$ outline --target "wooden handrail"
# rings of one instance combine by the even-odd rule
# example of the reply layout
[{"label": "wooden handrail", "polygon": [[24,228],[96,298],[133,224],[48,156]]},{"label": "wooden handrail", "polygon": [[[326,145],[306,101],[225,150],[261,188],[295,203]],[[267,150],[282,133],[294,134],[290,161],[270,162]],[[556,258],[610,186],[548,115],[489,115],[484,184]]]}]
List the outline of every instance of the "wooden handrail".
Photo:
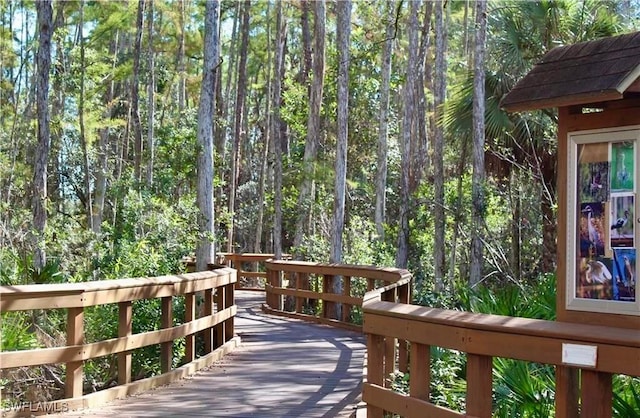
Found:
[{"label": "wooden handrail", "polygon": [[[577,417],[580,401],[581,417],[612,417],[612,373],[640,377],[640,333],[623,329],[583,324],[575,324],[437,309],[394,302],[385,293],[395,292],[397,283],[367,293],[363,301],[364,331],[367,336],[367,353],[368,359],[366,377],[363,387],[363,401],[367,403],[368,417],[382,417],[386,411],[408,417],[471,417],[488,418],[492,416],[492,357],[501,357],[556,366],[556,417]],[[467,353],[467,404],[465,414],[431,404],[429,398],[430,376],[429,368],[431,345]],[[398,369],[403,371],[402,356],[390,355],[398,341],[401,346],[409,344],[411,353],[408,371],[411,377],[408,395],[397,393],[390,389],[388,379],[390,373]],[[586,348],[596,353],[597,359],[592,366],[570,364],[565,357],[567,344],[580,348]],[[581,400],[577,388],[581,380]]]},{"label": "wooden handrail", "polygon": [[[0,286],[0,313],[67,308],[67,341],[65,346],[0,353],[0,365],[2,369],[61,363],[66,364],[65,399],[53,401],[49,410],[57,411],[70,408],[91,407],[127,394],[128,395],[176,380],[209,365],[237,346],[239,341],[234,335],[233,322],[237,311],[233,291],[237,278],[235,269],[224,267],[213,270],[179,275],[63,284]],[[118,337],[91,343],[84,342],[84,309],[88,307],[116,303],[119,308]],[[83,394],[83,361],[106,355],[116,355],[118,362],[118,386],[88,395]],[[160,298],[162,312],[160,329],[132,335],[132,300]],[[160,361],[162,374],[133,382],[131,375],[131,362],[132,350],[160,343],[161,349]],[[180,338],[186,338],[186,365],[171,371],[173,341]],[[172,300],[174,296],[185,296],[185,321],[181,325],[173,326]],[[195,333],[204,333],[205,356],[195,360]],[[196,318],[195,299],[198,292],[204,292],[204,316]],[[16,416],[29,415],[35,411],[9,411],[2,416]]]},{"label": "wooden handrail", "polygon": [[[364,289],[359,295],[355,295],[358,281],[368,290],[373,289],[380,291],[390,284],[395,284],[394,288],[405,289],[408,298],[411,275],[407,270],[393,268],[353,265],[281,260],[266,260],[265,264],[267,275],[265,311],[275,314],[296,317],[315,322],[324,323],[349,329],[362,331],[361,325],[353,323],[350,319],[353,307],[362,308]],[[335,280],[341,280],[342,290],[340,294],[334,293],[332,289]],[[285,308],[284,297],[291,297],[295,302]],[[310,287],[312,277],[318,282],[316,290]],[[313,307],[320,305],[322,309],[312,313]],[[338,304],[342,307],[340,314],[336,313]]]}]

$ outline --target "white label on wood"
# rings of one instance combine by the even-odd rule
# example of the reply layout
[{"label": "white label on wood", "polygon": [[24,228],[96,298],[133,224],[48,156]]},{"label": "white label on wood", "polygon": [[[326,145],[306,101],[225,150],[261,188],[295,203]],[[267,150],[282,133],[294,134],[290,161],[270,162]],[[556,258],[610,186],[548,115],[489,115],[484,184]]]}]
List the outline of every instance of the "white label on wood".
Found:
[{"label": "white label on wood", "polygon": [[563,343],[562,348],[562,360],[563,364],[567,364],[588,367],[595,367],[597,359],[597,346],[583,345]]}]

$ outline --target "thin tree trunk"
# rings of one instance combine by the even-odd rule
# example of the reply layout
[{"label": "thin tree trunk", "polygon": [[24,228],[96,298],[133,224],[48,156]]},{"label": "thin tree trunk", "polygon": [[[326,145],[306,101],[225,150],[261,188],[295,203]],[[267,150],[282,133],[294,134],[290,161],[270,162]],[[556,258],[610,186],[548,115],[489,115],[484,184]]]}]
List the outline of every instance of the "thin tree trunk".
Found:
[{"label": "thin tree trunk", "polygon": [[143,21],[145,0],[138,0],[138,7],[136,25],[137,29],[135,38],[133,56],[133,68],[131,92],[131,108],[132,124],[134,136],[134,173],[135,181],[139,183],[141,180],[141,170],[143,146],[139,108],[139,85],[140,63],[141,48],[143,29]]},{"label": "thin tree trunk", "polygon": [[434,177],[434,258],[434,271],[436,291],[442,291],[444,286],[443,280],[445,276],[445,222],[444,199],[444,129],[441,123],[444,103],[446,99],[446,79],[447,63],[446,59],[447,43],[447,34],[443,16],[444,2],[436,2],[435,9],[436,42],[435,65],[435,98],[434,106],[435,110],[434,145],[433,159]]},{"label": "thin tree trunk", "polygon": [[179,18],[180,30],[179,37],[178,60],[179,83],[178,90],[178,108],[181,113],[186,109],[186,75],[185,52],[185,26],[186,8],[185,3],[189,0],[179,0],[180,12]]},{"label": "thin tree trunk", "polygon": [[417,67],[418,31],[418,2],[409,2],[410,14],[410,21],[408,30],[409,46],[408,44],[409,54],[404,91],[404,103],[401,148],[400,215],[398,238],[398,245],[396,255],[396,268],[406,268],[408,264],[409,234],[409,220],[411,185],[410,177],[411,171],[411,140],[415,118],[415,86]]},{"label": "thin tree trunk", "polygon": [[227,252],[233,252],[235,222],[236,216],[235,217],[236,197],[242,156],[241,147],[244,141],[245,134],[244,127],[245,105],[247,78],[246,70],[248,50],[250,1],[244,0],[243,7],[241,29],[241,34],[242,38],[239,52],[240,58],[238,70],[238,80],[236,90],[235,123],[234,124],[234,139],[232,151],[232,162],[230,176],[230,185],[228,207],[229,213],[231,218],[228,225],[227,244]]},{"label": "thin tree trunk", "polygon": [[298,211],[294,239],[294,248],[299,249],[302,243],[306,225],[308,224],[314,199],[312,193],[315,171],[318,138],[320,134],[320,115],[322,104],[324,83],[325,61],[325,0],[317,0],[315,4],[314,47],[313,70],[313,80],[310,93],[310,100],[305,149],[303,160],[303,177],[297,202]]},{"label": "thin tree trunk", "polygon": [[[272,121],[271,109],[272,101],[272,90],[273,84],[271,80],[271,69],[270,64],[272,60],[271,53],[271,48],[267,48],[267,62],[265,79],[267,80],[267,97],[265,103],[265,126],[263,132],[264,139],[262,153],[258,194],[258,209],[254,247],[254,253],[260,253],[262,248],[262,238],[264,217],[265,195],[267,172],[269,156],[269,151],[271,147]],[[266,35],[269,43],[271,39],[270,10],[270,3],[267,3],[266,16],[267,14],[266,27]]]},{"label": "thin tree trunk", "polygon": [[284,53],[286,38],[287,25],[282,12],[282,0],[276,0],[276,33],[274,61],[273,83],[272,126],[273,132],[272,136],[273,140],[274,180],[274,208],[273,239],[274,255],[275,259],[281,259],[283,250],[282,241],[282,186],[283,182],[282,153],[282,141],[283,123],[280,117],[280,106],[282,98],[282,88],[284,69]]},{"label": "thin tree trunk", "polygon": [[147,121],[148,125],[147,140],[148,157],[146,175],[146,179],[147,187],[151,188],[153,183],[154,157],[154,130],[155,108],[155,67],[153,42],[154,20],[154,5],[153,0],[148,0],[148,9],[147,13],[148,29],[148,72],[149,76],[148,87],[148,117]]},{"label": "thin tree trunk", "polygon": [[197,161],[198,173],[197,201],[198,211],[198,226],[201,237],[196,249],[196,271],[207,270],[208,264],[213,262],[215,254],[214,241],[214,217],[213,174],[214,170],[213,157],[213,124],[212,117],[215,107],[215,82],[218,69],[220,42],[219,34],[220,6],[218,0],[208,0],[205,5],[205,30],[203,76],[200,95],[200,102],[198,112],[198,130],[197,134],[199,149]]},{"label": "thin tree trunk", "polygon": [[312,64],[312,59],[311,36],[309,24],[310,4],[310,0],[301,0],[302,11],[301,16],[303,55],[303,59],[301,62],[301,67],[300,76],[298,77],[300,84],[307,84]]},{"label": "thin tree trunk", "polygon": [[486,209],[484,188],[485,182],[484,148],[485,140],[485,123],[484,119],[485,107],[485,81],[484,64],[486,29],[486,0],[477,0],[476,5],[476,32],[475,39],[474,72],[473,117],[473,164],[472,187],[472,216],[470,273],[469,282],[472,287],[478,284],[482,279],[483,249],[483,232]]},{"label": "thin tree trunk", "polygon": [[[425,9],[424,19],[420,33],[420,40],[416,60],[416,76],[415,83],[416,113],[413,124],[413,129],[411,149],[413,178],[412,193],[414,193],[421,183],[429,165],[429,137],[427,127],[428,116],[427,113],[427,98],[425,92],[425,75],[426,59],[430,44],[430,25],[433,6],[433,2],[426,2]],[[417,3],[421,5],[421,1]]]},{"label": "thin tree trunk", "polygon": [[85,91],[85,48],[83,32],[84,22],[84,0],[80,1],[80,21],[78,27],[78,38],[80,46],[80,64],[81,68],[80,75],[80,88],[78,108],[79,130],[79,137],[81,145],[83,157],[83,169],[84,193],[85,213],[87,220],[87,225],[90,230],[94,230],[92,213],[93,215],[90,176],[90,165],[88,147],[85,132],[84,113]]},{"label": "thin tree trunk", "polygon": [[[104,213],[104,204],[106,195],[107,183],[107,166],[111,147],[109,145],[109,128],[105,127],[100,129],[99,133],[98,154],[98,163],[96,169],[95,189],[92,219],[93,232],[100,234]],[[105,109],[103,113],[103,117],[106,121],[112,118],[112,103],[115,93],[115,83],[110,76],[104,99],[105,103]],[[111,71],[114,72],[116,67],[119,36],[120,31],[116,31],[114,38],[111,43],[110,50],[112,57],[112,64]]]},{"label": "thin tree trunk", "polygon": [[377,234],[380,241],[384,241],[384,229],[386,210],[386,199],[388,136],[390,83],[393,49],[396,26],[395,21],[396,4],[395,0],[390,0],[387,4],[388,23],[386,27],[385,40],[382,61],[382,74],[380,98],[379,123],[378,136],[377,158],[376,189],[375,221]]},{"label": "thin tree trunk", "polygon": [[46,263],[46,245],[44,235],[47,223],[47,167],[50,144],[50,124],[48,104],[49,76],[51,64],[51,42],[53,30],[53,13],[51,0],[41,0],[36,3],[37,16],[39,35],[39,44],[36,58],[37,70],[37,95],[36,99],[37,113],[37,141],[34,165],[33,192],[34,257],[33,262],[35,270],[40,272]]},{"label": "thin tree trunk", "polygon": [[448,280],[452,284],[455,277],[455,271],[457,252],[457,244],[461,226],[463,224],[462,219],[463,205],[463,182],[465,171],[467,155],[467,148],[466,144],[463,144],[462,151],[458,165],[457,176],[458,180],[457,187],[457,197],[453,215],[454,225],[453,235],[451,245]]}]

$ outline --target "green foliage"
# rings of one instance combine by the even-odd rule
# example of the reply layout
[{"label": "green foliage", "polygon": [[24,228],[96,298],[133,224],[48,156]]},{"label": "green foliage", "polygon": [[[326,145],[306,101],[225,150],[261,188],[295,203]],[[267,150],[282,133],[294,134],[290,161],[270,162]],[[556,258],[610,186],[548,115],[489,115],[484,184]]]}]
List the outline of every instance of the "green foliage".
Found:
[{"label": "green foliage", "polygon": [[34,349],[40,347],[36,336],[31,328],[31,319],[22,312],[7,312],[0,315],[0,351],[9,351]]}]

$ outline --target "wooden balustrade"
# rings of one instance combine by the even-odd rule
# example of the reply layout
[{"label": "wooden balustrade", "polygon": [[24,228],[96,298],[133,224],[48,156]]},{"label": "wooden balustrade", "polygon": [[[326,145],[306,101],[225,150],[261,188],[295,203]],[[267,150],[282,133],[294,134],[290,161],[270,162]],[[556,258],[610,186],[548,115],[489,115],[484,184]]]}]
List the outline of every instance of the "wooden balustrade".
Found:
[{"label": "wooden balustrade", "polygon": [[[407,304],[404,296],[398,298],[400,282],[367,293],[363,301],[364,322],[363,329],[367,336],[367,353],[368,357],[366,379],[363,386],[363,401],[367,403],[368,417],[382,417],[385,411],[407,417],[432,417],[436,418],[467,417],[488,418],[492,416],[492,361],[495,356],[556,366],[556,417],[591,417],[606,418],[612,416],[612,374],[640,376],[640,333],[624,329],[582,324],[576,324],[436,309]],[[430,376],[429,366],[431,345],[467,353],[467,384],[466,411],[462,413],[431,404],[429,398]],[[395,392],[389,387],[388,378],[392,371],[406,367],[405,354],[396,353],[399,340],[402,347],[410,344],[410,379],[408,395]],[[567,343],[587,348],[597,353],[597,360],[593,366],[567,364],[562,352]]]},{"label": "wooden balustrade", "polygon": [[[267,272],[266,301],[265,311],[275,314],[301,318],[307,320],[355,330],[362,330],[361,324],[352,322],[352,313],[354,309],[361,309],[364,295],[367,290],[398,282],[399,296],[408,303],[410,292],[410,273],[406,270],[365,266],[327,264],[297,261],[269,260],[265,262]],[[334,293],[335,283],[340,283],[340,293]],[[285,306],[286,297],[293,299],[289,306]]]},{"label": "wooden balustrade", "polygon": [[[4,369],[52,364],[66,364],[65,399],[54,401],[50,409],[55,411],[95,406],[113,399],[135,393],[185,377],[204,367],[208,366],[238,345],[239,339],[234,337],[233,322],[237,309],[235,305],[233,292],[237,277],[235,270],[225,267],[214,270],[173,276],[114,280],[67,284],[0,286],[0,312],[58,309],[67,309],[66,346],[7,352],[0,353],[0,366]],[[119,305],[118,337],[91,343],[85,343],[84,320],[84,310],[88,307],[112,303]],[[83,369],[84,361],[107,355],[117,355],[117,386],[91,394],[83,394]],[[160,330],[132,334],[133,300],[160,298],[162,312]],[[134,349],[160,344],[161,349],[160,361],[162,374],[132,382],[131,357]],[[172,370],[172,347],[175,339],[186,338],[185,365]],[[172,309],[174,296],[184,296],[186,313],[183,324],[174,326]],[[195,360],[195,336],[198,332],[205,335],[205,355]],[[196,314],[196,293],[204,293],[203,316],[198,318]],[[20,411],[7,412],[2,416],[22,416]]]}]

